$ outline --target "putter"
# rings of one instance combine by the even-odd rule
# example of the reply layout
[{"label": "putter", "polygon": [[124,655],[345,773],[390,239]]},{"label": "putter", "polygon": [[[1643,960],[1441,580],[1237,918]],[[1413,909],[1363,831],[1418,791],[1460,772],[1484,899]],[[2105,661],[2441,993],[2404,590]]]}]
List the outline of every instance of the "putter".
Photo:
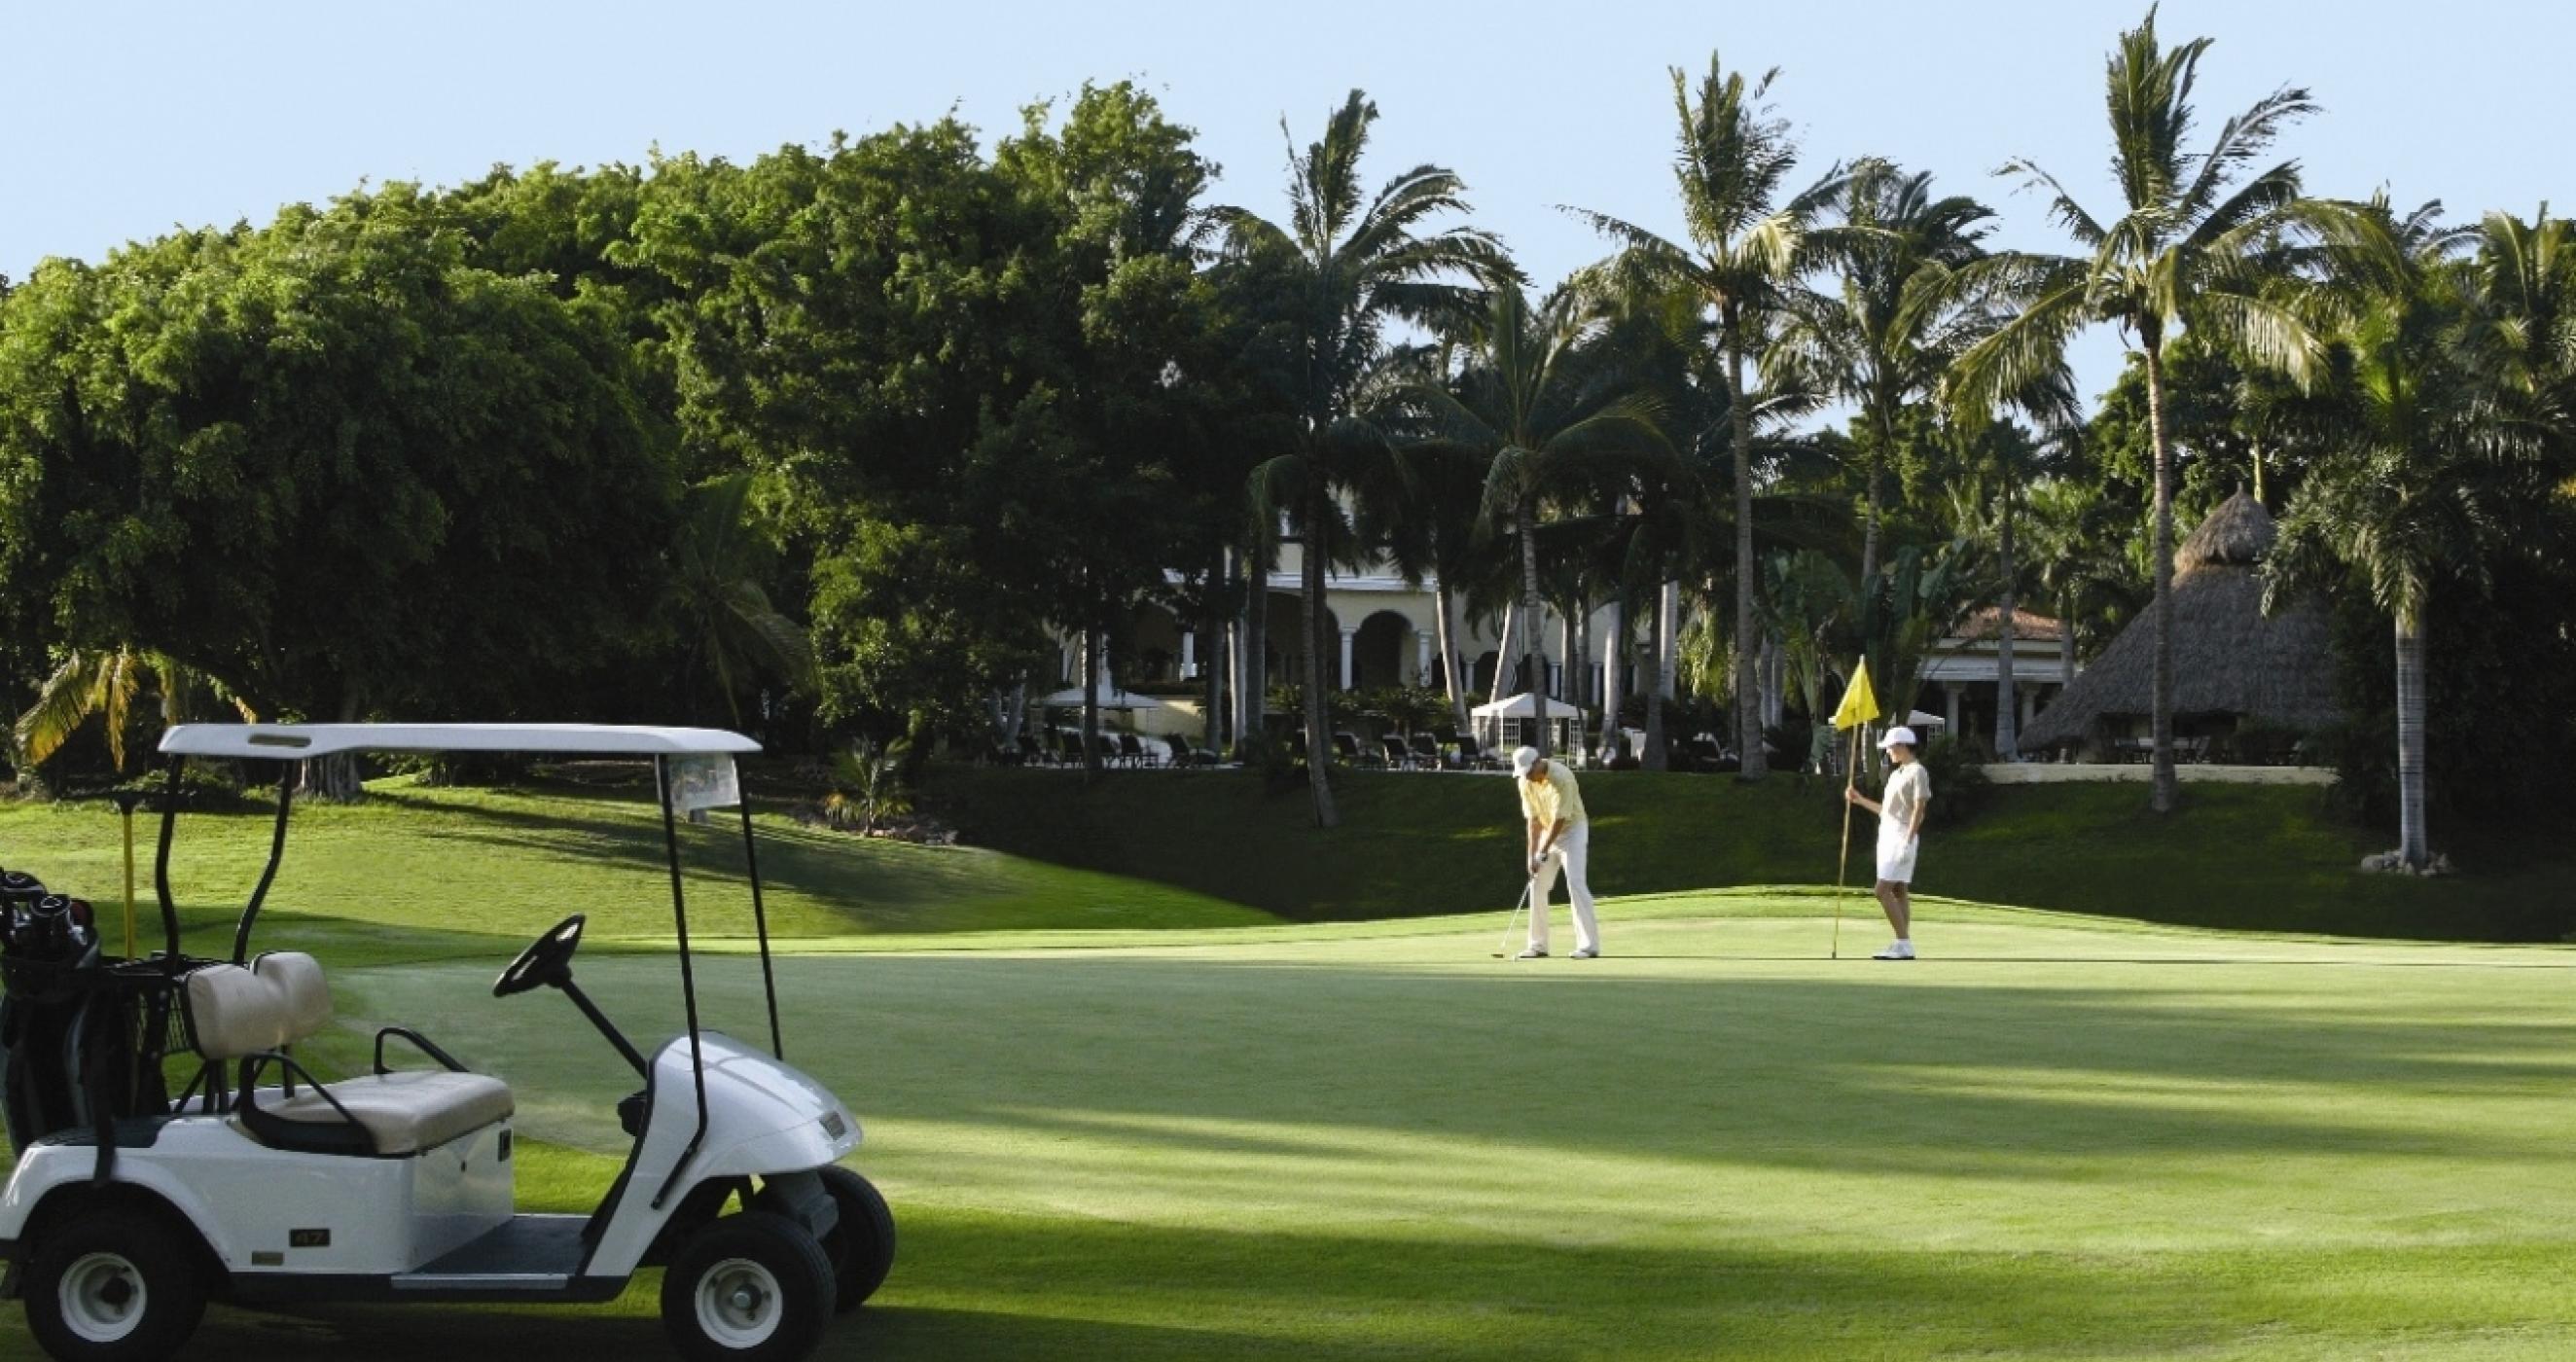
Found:
[{"label": "putter", "polygon": [[1534,874],[1525,884],[1524,892],[1507,917],[1506,926],[1497,950],[1491,958],[1498,959],[1512,958],[1513,953],[1509,951],[1509,944],[1514,928],[1530,901],[1536,878]]}]

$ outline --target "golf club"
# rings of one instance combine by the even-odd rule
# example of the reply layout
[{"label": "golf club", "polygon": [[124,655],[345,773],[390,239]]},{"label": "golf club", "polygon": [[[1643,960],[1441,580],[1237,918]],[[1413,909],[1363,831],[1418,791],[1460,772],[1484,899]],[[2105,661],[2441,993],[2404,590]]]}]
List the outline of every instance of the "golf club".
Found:
[{"label": "golf club", "polygon": [[1507,917],[1506,926],[1497,950],[1491,958],[1498,959],[1510,958],[1513,953],[1509,950],[1510,938],[1523,910],[1528,907],[1534,889],[1536,876],[1532,875],[1525,883],[1524,892]]}]

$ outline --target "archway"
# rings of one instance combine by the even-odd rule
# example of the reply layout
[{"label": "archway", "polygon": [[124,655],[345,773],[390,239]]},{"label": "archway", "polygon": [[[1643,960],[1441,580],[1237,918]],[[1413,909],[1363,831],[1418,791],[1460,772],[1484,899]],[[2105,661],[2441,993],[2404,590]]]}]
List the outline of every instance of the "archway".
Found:
[{"label": "archway", "polygon": [[1382,610],[1368,616],[1351,640],[1351,689],[1368,690],[1404,685],[1407,679],[1411,657],[1415,650],[1415,631],[1411,621],[1395,611]]},{"label": "archway", "polygon": [[1182,629],[1176,615],[1162,606],[1148,603],[1139,606],[1131,618],[1123,652],[1116,655],[1116,677],[1121,685],[1164,683],[1179,680]]}]

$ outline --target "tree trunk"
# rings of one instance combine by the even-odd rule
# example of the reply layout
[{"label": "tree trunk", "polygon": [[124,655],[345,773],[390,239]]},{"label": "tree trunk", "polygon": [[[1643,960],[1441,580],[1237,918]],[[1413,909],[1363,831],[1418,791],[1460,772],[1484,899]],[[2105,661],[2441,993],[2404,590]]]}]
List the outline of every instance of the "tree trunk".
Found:
[{"label": "tree trunk", "polygon": [[1096,623],[1086,627],[1084,639],[1083,678],[1083,710],[1081,724],[1084,778],[1086,783],[1096,780],[1103,771],[1098,749],[1099,727],[1098,691],[1101,671],[1102,631]]},{"label": "tree trunk", "polygon": [[1593,703],[1591,692],[1593,678],[1589,664],[1592,653],[1589,603],[1578,596],[1572,603],[1567,617],[1569,637],[1564,666],[1566,698],[1571,708],[1578,710]]},{"label": "tree trunk", "polygon": [[1753,642],[1757,637],[1752,499],[1753,472],[1744,378],[1745,357],[1736,336],[1728,334],[1729,392],[1728,414],[1730,439],[1735,465],[1735,530],[1736,612],[1735,702],[1741,780],[1753,781],[1767,777],[1767,762],[1759,717]]},{"label": "tree trunk", "polygon": [[2070,589],[2061,601],[2060,641],[2061,684],[2070,687],[2077,677],[2077,647],[2075,618],[2076,596]]},{"label": "tree trunk", "polygon": [[1460,656],[1456,644],[1453,621],[1454,604],[1447,576],[1436,578],[1434,587],[1437,639],[1441,652],[1443,680],[1457,733],[1468,734],[1471,730],[1467,703],[1468,679],[1460,676]]},{"label": "tree trunk", "polygon": [[1320,474],[1311,474],[1313,482],[1307,498],[1306,534],[1301,553],[1301,576],[1309,628],[1304,699],[1307,756],[1313,811],[1317,827],[1336,827],[1338,818],[1329,780],[1330,735],[1326,656],[1328,644],[1338,644],[1332,633],[1325,595],[1328,551],[1328,493]]},{"label": "tree trunk", "polygon": [[2000,533],[2000,547],[2002,586],[1999,613],[1997,680],[1998,692],[1995,750],[1998,760],[2017,761],[2017,696],[2014,670],[2016,593],[2015,580],[2013,489],[2009,469],[2005,477]]},{"label": "tree trunk", "polygon": [[1276,558],[1268,534],[1258,533],[1245,571],[1248,589],[1238,664],[1240,678],[1236,710],[1239,743],[1262,736],[1266,712],[1269,590],[1270,574]]},{"label": "tree trunk", "polygon": [[1883,492],[1883,469],[1893,437],[1882,410],[1874,414],[1873,427],[1877,437],[1877,446],[1865,458],[1865,528],[1861,558],[1860,579],[1865,585],[1875,581],[1879,557]]},{"label": "tree trunk", "polygon": [[2178,808],[2178,778],[2175,768],[2173,738],[2173,606],[2174,538],[2171,461],[2165,433],[2160,343],[2153,335],[2142,337],[2147,371],[2153,470],[2153,659],[2151,693],[2151,723],[2153,758],[2152,811],[2163,814]]},{"label": "tree trunk", "polygon": [[1533,745],[1542,756],[1553,755],[1550,741],[1548,700],[1543,668],[1543,656],[1539,648],[1540,600],[1534,538],[1535,501],[1525,499],[1520,509],[1519,519],[1523,576],[1523,606],[1528,622],[1524,633],[1525,665],[1534,707],[1535,740]]},{"label": "tree trunk", "polygon": [[1511,671],[1512,648],[1519,625],[1520,611],[1516,605],[1503,611],[1503,625],[1497,648],[1497,667],[1489,689],[1488,705],[1498,703],[1503,696]]},{"label": "tree trunk", "polygon": [[1657,604],[1649,620],[1649,653],[1654,669],[1654,676],[1647,686],[1644,750],[1639,761],[1643,769],[1654,771],[1669,770],[1669,747],[1666,722],[1669,671],[1666,662],[1673,646],[1667,607],[1670,597],[1677,593],[1674,583],[1666,583],[1658,592]]},{"label": "tree trunk", "polygon": [[1624,674],[1629,660],[1629,634],[1623,598],[1615,592],[1608,604],[1608,616],[1600,649],[1601,663],[1599,694],[1602,716],[1599,745],[1607,759],[1616,759],[1620,739],[1619,713],[1623,703]]},{"label": "tree trunk", "polygon": [[1231,553],[1220,548],[1209,574],[1209,588],[1204,597],[1199,630],[1203,709],[1202,743],[1212,751],[1222,751],[1226,729],[1224,714],[1227,641],[1226,616],[1234,585]]},{"label": "tree trunk", "polygon": [[2398,777],[2401,840],[2398,854],[2407,866],[2421,870],[2430,860],[2426,820],[2425,647],[2420,610],[2400,610],[2395,617],[2395,638],[2398,744]]},{"label": "tree trunk", "polygon": [[[351,804],[363,800],[364,792],[359,769],[359,754],[351,751],[302,762],[299,784],[306,799],[338,804]],[[344,698],[338,722],[355,723],[363,707],[358,695],[353,691]]]}]

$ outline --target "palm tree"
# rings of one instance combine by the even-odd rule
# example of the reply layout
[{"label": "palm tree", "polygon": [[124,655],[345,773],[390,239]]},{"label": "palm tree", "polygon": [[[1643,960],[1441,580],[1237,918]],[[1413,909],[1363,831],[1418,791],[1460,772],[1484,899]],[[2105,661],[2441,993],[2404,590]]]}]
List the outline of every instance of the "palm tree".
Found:
[{"label": "palm tree", "polygon": [[2288,509],[2269,567],[2273,593],[2318,585],[2349,571],[2392,618],[2396,679],[2401,860],[2419,869],[2430,859],[2425,772],[2425,642],[2440,587],[2454,583],[2484,590],[2494,556],[2518,542],[2509,529],[2527,508],[2546,504],[2550,485],[2542,458],[2552,431],[2526,377],[2496,364],[2486,339],[2512,328],[2509,319],[2480,314],[2480,268],[2458,256],[2473,234],[2436,224],[2437,204],[2399,221],[2382,200],[2368,213],[2385,237],[2382,249],[2340,252],[2332,284],[2348,318],[2338,338],[2349,359],[2348,391],[2335,394],[2344,416],[2330,452],[2310,469]]},{"label": "palm tree", "polygon": [[[1777,69],[1753,79],[1727,71],[1714,54],[1695,95],[1679,67],[1670,71],[1679,133],[1675,172],[1689,243],[1686,247],[1614,216],[1586,211],[1579,215],[1625,246],[1639,266],[1686,288],[1712,314],[1727,384],[1729,445],[1734,461],[1736,638],[1756,638],[1756,574],[1754,566],[1752,413],[1746,374],[1768,340],[1804,267],[1804,251],[1816,211],[1841,188],[1839,170],[1795,195],[1783,195],[1800,158],[1789,127],[1765,102]],[[1736,648],[1736,710],[1743,779],[1760,779],[1767,773],[1754,673],[1755,648]]]},{"label": "palm tree", "polygon": [[1852,404],[1871,439],[1864,448],[1864,520],[1861,579],[1877,576],[1886,462],[1900,440],[1900,419],[1909,407],[1930,400],[1952,361],[2004,320],[1987,273],[1976,268],[1993,211],[1967,196],[1934,197],[1929,172],[1907,175],[1891,162],[1872,160],[1856,166],[1830,210],[1846,230],[1811,235],[1811,257],[1840,278],[1834,292],[1799,289],[1788,294],[1788,318],[1763,365],[1774,378]]},{"label": "palm tree", "polygon": [[[1486,468],[1474,455],[1432,435],[1417,408],[1389,458],[1356,487],[1360,539],[1379,546],[1398,575],[1414,586],[1431,581],[1443,684],[1453,727],[1462,734],[1470,728],[1467,676],[1462,673],[1457,633],[1462,607],[1474,584],[1494,570],[1493,552],[1479,513]],[[1407,353],[1405,362],[1416,384],[1437,381],[1451,369],[1446,346]]]},{"label": "palm tree", "polygon": [[2060,617],[2061,684],[2071,685],[2076,678],[2080,622],[2090,613],[2109,606],[2135,604],[2123,589],[2132,582],[2118,538],[2104,522],[2111,513],[2098,482],[2077,476],[2042,477],[2027,488],[2022,528],[2029,536],[2035,583]]},{"label": "palm tree", "polygon": [[47,760],[93,716],[102,720],[112,762],[120,772],[126,767],[125,739],[134,700],[148,688],[156,691],[164,725],[184,722],[194,711],[192,696],[210,694],[236,711],[244,722],[256,722],[258,713],[241,695],[219,680],[161,652],[122,644],[108,649],[73,649],[42,685],[35,703],[17,718],[13,729],[16,763],[23,771]]},{"label": "palm tree", "polygon": [[676,546],[675,568],[664,604],[703,675],[712,678],[736,726],[741,724],[740,695],[752,678],[765,673],[802,692],[811,688],[815,675],[814,655],[806,631],[774,606],[759,577],[770,550],[748,523],[751,475],[737,474],[715,478],[690,490]]},{"label": "palm tree", "polygon": [[2305,90],[2284,86],[2224,123],[2205,152],[2186,151],[2198,66],[2211,41],[2199,38],[2167,51],[2158,41],[2153,9],[2139,27],[2124,33],[2107,66],[2107,111],[2125,214],[2107,224],[2083,208],[2058,179],[2031,161],[2015,159],[1998,172],[2050,196],[2052,216],[2086,253],[2079,257],[2020,259],[2031,301],[2017,316],[1966,352],[1952,372],[1953,390],[1972,402],[2001,403],[2060,361],[2066,341],[2086,324],[2114,323],[2146,367],[2153,465],[2154,662],[2151,699],[2154,760],[2153,809],[2171,812],[2179,796],[2173,761],[2173,470],[2165,407],[2165,348],[2184,328],[2257,364],[2308,384],[2322,356],[2323,345],[2291,308],[2260,287],[2283,235],[2297,229],[2333,233],[2344,225],[2338,209],[2302,196],[2296,162],[2282,161],[2236,183],[2290,123],[2317,108]]},{"label": "palm tree", "polygon": [[[1964,468],[1953,490],[1962,499],[1958,521],[1961,532],[1991,533],[1996,551],[1993,580],[1997,588],[1996,723],[1993,752],[2000,761],[2017,761],[2018,685],[2016,662],[2016,610],[2025,562],[2017,552],[2022,500],[2029,484],[2046,469],[2046,448],[2019,425],[1989,422],[1957,432]],[[2044,407],[2045,418],[2062,434],[2075,430],[2072,380],[2061,373],[2049,388],[2055,399]]]},{"label": "palm tree", "polygon": [[1290,222],[1285,229],[1237,206],[1212,210],[1236,254],[1264,257],[1292,278],[1298,303],[1282,379],[1297,418],[1296,448],[1255,472],[1256,489],[1291,496],[1303,540],[1300,557],[1309,636],[1304,694],[1310,786],[1317,823],[1328,828],[1338,821],[1328,781],[1329,736],[1325,660],[1332,643],[1325,594],[1326,572],[1344,516],[1334,497],[1355,464],[1387,454],[1387,434],[1360,414],[1367,385],[1383,356],[1390,322],[1450,323],[1474,309],[1476,291],[1456,281],[1497,282],[1515,273],[1493,236],[1466,226],[1424,231],[1435,218],[1468,211],[1463,180],[1445,168],[1427,164],[1402,172],[1369,198],[1359,180],[1359,164],[1378,112],[1356,89],[1330,118],[1322,138],[1290,156]]},{"label": "palm tree", "polygon": [[1560,286],[1533,310],[1519,285],[1505,281],[1492,291],[1489,314],[1475,333],[1474,360],[1449,384],[1419,386],[1412,395],[1429,413],[1431,428],[1450,445],[1477,455],[1487,466],[1481,513],[1497,533],[1507,524],[1519,542],[1523,657],[1531,675],[1539,751],[1549,754],[1548,695],[1538,667],[1538,629],[1542,600],[1537,542],[1543,504],[1550,491],[1586,463],[1619,458],[1645,459],[1669,449],[1655,423],[1656,407],[1648,398],[1625,390],[1616,368],[1596,363],[1583,347],[1594,331],[1579,291]]}]

